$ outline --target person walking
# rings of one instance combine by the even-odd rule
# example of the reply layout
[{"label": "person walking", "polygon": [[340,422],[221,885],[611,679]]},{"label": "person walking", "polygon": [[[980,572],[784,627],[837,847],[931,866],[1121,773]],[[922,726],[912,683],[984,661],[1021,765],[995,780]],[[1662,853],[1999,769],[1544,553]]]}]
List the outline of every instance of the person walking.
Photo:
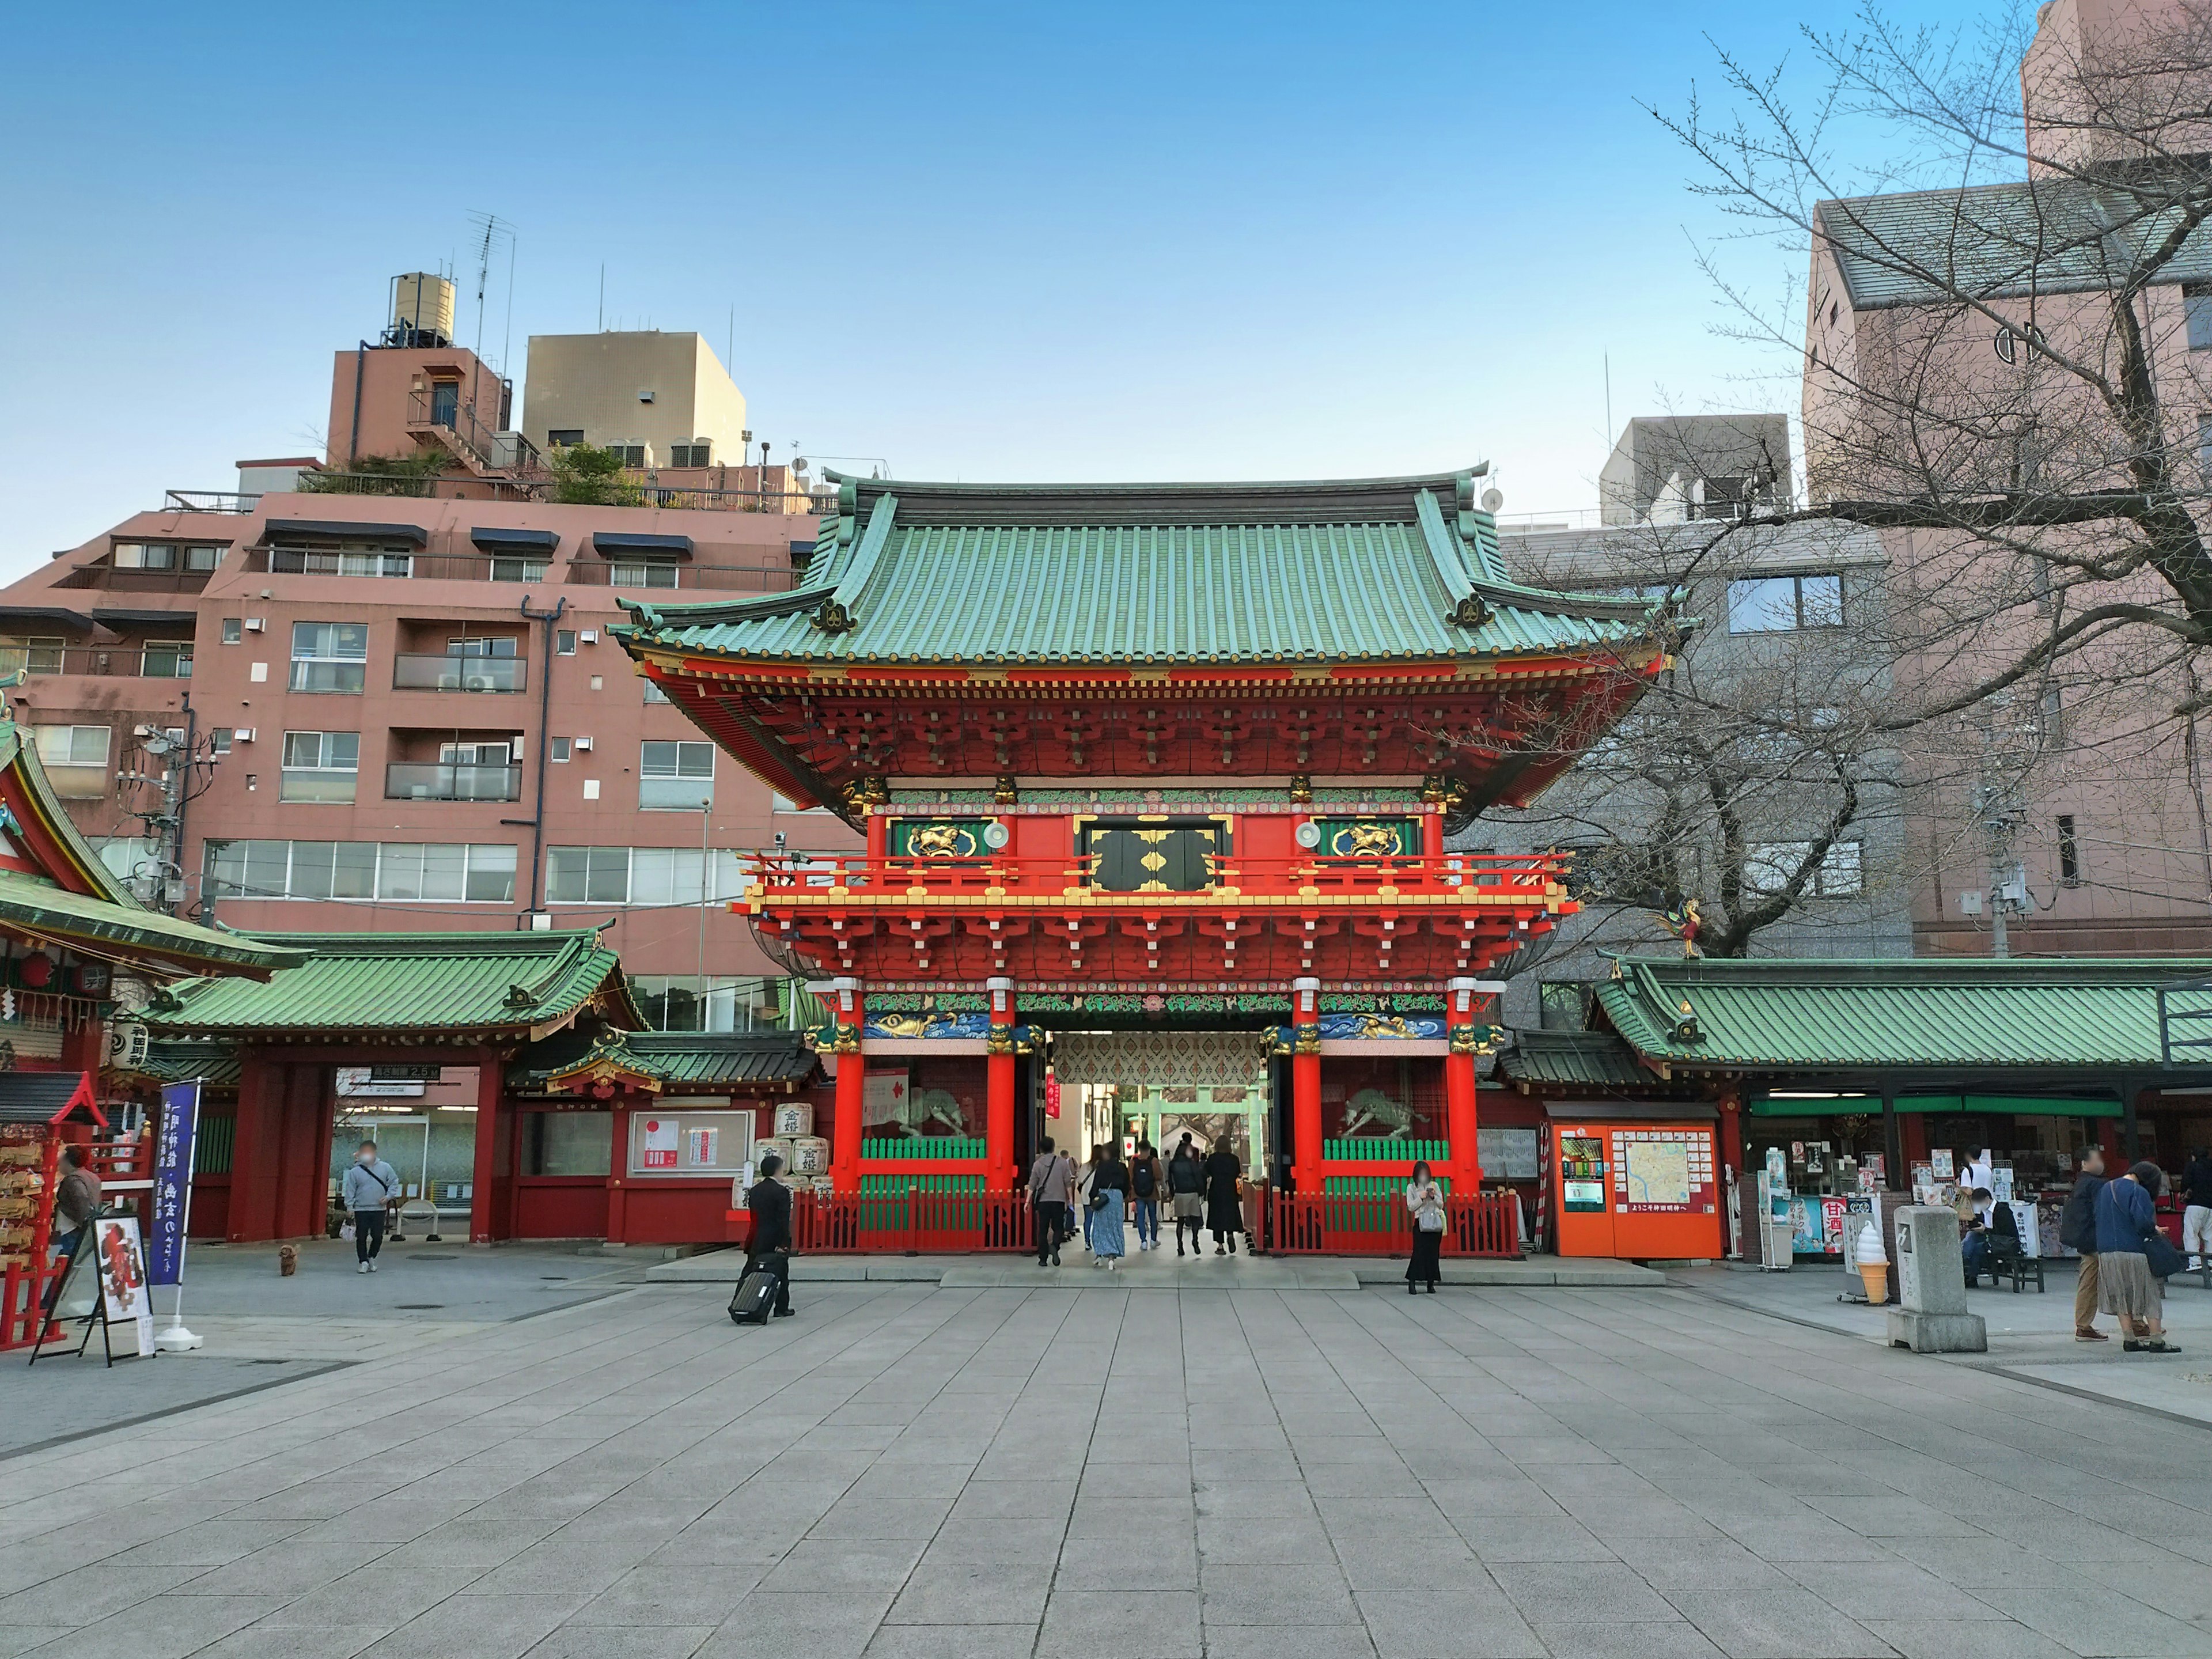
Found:
[{"label": "person walking", "polygon": [[1413,1224],[1413,1238],[1406,1275],[1409,1296],[1415,1293],[1423,1284],[1429,1293],[1435,1294],[1440,1279],[1440,1249],[1447,1223],[1444,1194],[1427,1161],[1417,1161],[1405,1190],[1405,1200]]},{"label": "person walking", "polygon": [[1242,1166],[1224,1135],[1205,1161],[1206,1224],[1213,1234],[1216,1255],[1227,1254],[1235,1255],[1237,1239],[1244,1228],[1240,1193]]},{"label": "person walking", "polygon": [[1068,1234],[1067,1212],[1077,1179],[1073,1160],[1056,1151],[1051,1136],[1041,1139],[1039,1155],[1034,1162],[1029,1181],[1038,1266],[1060,1265],[1060,1246]]},{"label": "person walking", "polygon": [[1167,1179],[1172,1222],[1175,1229],[1179,1258],[1184,1255],[1184,1236],[1188,1230],[1191,1255],[1199,1254],[1200,1231],[1202,1219],[1204,1177],[1202,1165],[1194,1150],[1192,1135],[1185,1132],[1168,1164]]},{"label": "person walking", "polygon": [[772,1317],[792,1316],[789,1294],[793,1203],[790,1190],[775,1177],[783,1167],[781,1155],[771,1152],[763,1156],[759,1164],[760,1177],[747,1191],[747,1207],[753,1221],[744,1273],[766,1271],[775,1273],[777,1284]]},{"label": "person walking", "polygon": [[1109,1143],[1096,1150],[1088,1212],[1091,1224],[1091,1248],[1094,1267],[1103,1265],[1109,1271],[1115,1271],[1126,1248],[1124,1226],[1130,1188],[1130,1171],[1121,1162],[1117,1147]]},{"label": "person walking", "polygon": [[[103,1206],[100,1178],[90,1169],[84,1151],[76,1144],[64,1145],[59,1157],[60,1177],[56,1187],[52,1261],[64,1266],[73,1262],[89,1236],[90,1224]],[[42,1312],[52,1315],[63,1276],[57,1273],[47,1286],[40,1303]],[[42,1340],[58,1340],[61,1334],[58,1326],[45,1333]],[[73,1294],[72,1305],[80,1298]]]},{"label": "person walking", "polygon": [[2093,1146],[2085,1150],[2081,1164],[2081,1172],[2061,1215],[2060,1243],[2079,1253],[2080,1263],[2074,1306],[2075,1340],[2084,1342],[2098,1342],[2110,1340],[2094,1328],[2094,1319],[2100,1307],[2100,1268],[2097,1250],[2097,1199],[2106,1182],[2101,1150]]},{"label": "person walking", "polygon": [[1076,1202],[1082,1206],[1083,1225],[1086,1250],[1094,1250],[1095,1212],[1091,1202],[1105,1150],[1103,1144],[1092,1146],[1088,1160],[1080,1171],[1076,1194]]},{"label": "person walking", "polygon": [[2162,1322],[2162,1280],[2151,1271],[2150,1241],[2156,1231],[2154,1198],[2163,1181],[2163,1172],[2152,1162],[2142,1160],[2105,1186],[2097,1197],[2097,1252],[2102,1309],[2118,1316],[2125,1352],[2179,1352],[2179,1347],[2166,1341]]},{"label": "person walking", "polygon": [[1129,1169],[1134,1220],[1139,1251],[1158,1249],[1158,1198],[1162,1174],[1157,1152],[1148,1141],[1140,1140]]},{"label": "person walking", "polygon": [[2183,1247],[2187,1255],[2187,1267],[2192,1271],[2203,1267],[2207,1255],[2212,1255],[2212,1150],[2201,1146],[2194,1150],[2178,1188],[2185,1200]]},{"label": "person walking", "polygon": [[398,1194],[399,1183],[396,1170],[380,1158],[375,1141],[365,1139],[359,1144],[355,1162],[346,1169],[341,1185],[341,1200],[354,1225],[358,1273],[377,1272],[377,1260],[385,1237],[387,1204]]}]

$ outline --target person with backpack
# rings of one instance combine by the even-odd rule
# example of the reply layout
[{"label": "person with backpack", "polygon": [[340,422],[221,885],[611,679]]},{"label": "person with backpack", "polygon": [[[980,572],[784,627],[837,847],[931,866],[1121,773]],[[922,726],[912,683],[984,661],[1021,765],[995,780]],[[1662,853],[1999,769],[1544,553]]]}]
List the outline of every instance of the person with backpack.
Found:
[{"label": "person with backpack", "polygon": [[1185,1254],[1184,1236],[1188,1230],[1191,1255],[1198,1255],[1203,1207],[1204,1176],[1201,1164],[1194,1151],[1192,1135],[1185,1132],[1167,1168],[1167,1184],[1179,1258]]},{"label": "person with backpack", "polygon": [[1143,1251],[1158,1249],[1158,1200],[1161,1174],[1158,1153],[1148,1141],[1139,1140],[1129,1170],[1139,1250]]},{"label": "person with backpack", "polygon": [[341,1185],[341,1201],[354,1224],[359,1274],[377,1272],[377,1258],[385,1237],[387,1206],[398,1192],[398,1176],[391,1165],[380,1158],[374,1140],[364,1139],[358,1146],[356,1161],[346,1169]]},{"label": "person with backpack", "polygon": [[2110,1340],[2094,1328],[2100,1297],[2100,1273],[2097,1248],[2097,1199],[2106,1182],[2101,1151],[2094,1146],[2085,1150],[2081,1164],[2081,1173],[2061,1215],[2060,1243],[2079,1253],[2080,1265],[2075,1298],[2075,1334],[2076,1341],[2094,1342]]},{"label": "person with backpack", "polygon": [[789,1296],[790,1256],[793,1242],[791,1192],[775,1177],[783,1167],[781,1155],[770,1152],[759,1161],[760,1178],[746,1191],[747,1209],[752,1219],[752,1231],[748,1243],[744,1277],[760,1270],[774,1273],[777,1280],[772,1317],[792,1316]]},{"label": "person with backpack", "polygon": [[1040,1151],[1030,1173],[1029,1184],[1038,1266],[1060,1266],[1060,1247],[1070,1232],[1067,1213],[1077,1179],[1073,1159],[1055,1151],[1054,1139],[1047,1135],[1040,1140]]}]

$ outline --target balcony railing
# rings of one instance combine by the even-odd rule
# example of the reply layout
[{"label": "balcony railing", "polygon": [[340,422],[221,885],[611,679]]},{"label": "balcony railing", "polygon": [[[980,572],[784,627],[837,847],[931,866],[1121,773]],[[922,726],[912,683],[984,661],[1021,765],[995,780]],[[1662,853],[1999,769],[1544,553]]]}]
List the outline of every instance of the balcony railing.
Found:
[{"label": "balcony railing", "polygon": [[258,493],[248,493],[170,489],[165,492],[161,511],[244,514],[256,510],[262,497]]},{"label": "balcony railing", "polygon": [[445,433],[453,446],[485,469],[520,471],[534,471],[538,459],[538,450],[518,433],[501,430],[481,421],[473,402],[441,400],[433,389],[411,392],[408,420],[410,431]]},{"label": "balcony railing", "polygon": [[193,657],[189,644],[180,651],[156,651],[149,656],[143,646],[115,645],[104,647],[41,647],[0,646],[0,676],[22,671],[33,678],[64,675],[166,679],[189,679]]},{"label": "balcony railing", "polygon": [[[617,586],[647,594],[654,591],[691,590],[759,592],[783,592],[793,585],[789,562],[775,564],[748,564],[671,563],[655,566],[648,580],[632,580],[639,567],[627,561],[617,566],[596,559],[577,562],[568,567],[570,581],[580,586]],[[617,571],[626,579],[616,581]]]},{"label": "balcony railing", "polygon": [[386,765],[386,799],[390,799],[459,801],[514,801],[520,799],[521,766],[416,763],[396,763]]},{"label": "balcony railing", "polygon": [[[1261,895],[1370,898],[1425,896],[1480,901],[1486,896],[1542,899],[1549,887],[1565,880],[1569,860],[1560,854],[1444,854],[1431,856],[1261,858],[1208,854],[1209,885],[1184,892],[1164,888],[1126,891],[1126,897],[1147,902]],[[781,852],[748,855],[768,902],[840,887],[889,899],[993,893],[1053,895],[1079,891],[1124,896],[1125,890],[1097,885],[1101,854],[1067,857],[884,858],[816,856]]]},{"label": "balcony railing", "polygon": [[445,654],[400,653],[394,658],[393,689],[481,692],[520,692],[526,688],[527,662],[520,657],[492,657]]}]

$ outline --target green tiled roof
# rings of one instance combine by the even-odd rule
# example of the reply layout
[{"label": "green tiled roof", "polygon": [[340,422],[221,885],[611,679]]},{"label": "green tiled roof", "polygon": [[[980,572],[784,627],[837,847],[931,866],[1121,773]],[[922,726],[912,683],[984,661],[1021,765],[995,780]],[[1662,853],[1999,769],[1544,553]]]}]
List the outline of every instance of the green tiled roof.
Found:
[{"label": "green tiled roof", "polygon": [[[1599,1004],[1610,1024],[1640,1053],[1676,1068],[1721,1071],[1922,1067],[2159,1066],[2162,1064],[2157,1006],[2158,988],[2212,975],[2212,962],[2199,960],[1923,958],[1824,962],[1623,957],[1619,976],[1598,987]],[[2212,991],[2176,1000],[2176,1006],[2212,1008]]]},{"label": "green tiled roof", "polygon": [[509,1073],[515,1086],[543,1086],[550,1079],[596,1062],[605,1062],[659,1082],[668,1090],[763,1087],[805,1083],[813,1073],[817,1061],[797,1032],[678,1033],[611,1030],[602,1032],[588,1045],[579,1045],[568,1033],[532,1048]]},{"label": "green tiled roof", "polygon": [[167,1084],[202,1079],[210,1089],[236,1089],[241,1079],[242,1066],[236,1049],[232,1044],[198,1039],[161,1039],[149,1042],[148,1055],[140,1071]]},{"label": "green tiled roof", "polygon": [[623,601],[634,619],[614,631],[633,650],[650,645],[775,660],[999,664],[1361,661],[1580,651],[1632,644],[1653,633],[1652,605],[1554,594],[1509,581],[1497,552],[1494,521],[1473,507],[1474,473],[1407,478],[1267,484],[975,486],[841,479],[841,517],[823,521],[818,553],[794,592],[726,603],[674,606]]},{"label": "green tiled roof", "polygon": [[66,944],[80,944],[105,954],[144,952],[173,963],[228,967],[236,972],[264,974],[303,962],[303,953],[269,940],[207,928],[148,908],[125,894],[116,901],[72,892],[47,879],[18,872],[0,871],[0,923]]},{"label": "green tiled roof", "polygon": [[1634,1050],[1619,1036],[1605,1032],[1530,1030],[1516,1032],[1514,1047],[1500,1054],[1498,1070],[1510,1081],[1539,1085],[1606,1088],[1652,1087],[1661,1083],[1656,1074],[1639,1063]]},{"label": "green tiled roof", "polygon": [[173,988],[147,1015],[148,1026],[161,1036],[345,1036],[364,1033],[450,1041],[558,1030],[612,981],[615,1018],[639,1023],[616,954],[591,929],[565,932],[274,934],[270,942],[312,952],[306,962],[264,984],[201,978]]}]

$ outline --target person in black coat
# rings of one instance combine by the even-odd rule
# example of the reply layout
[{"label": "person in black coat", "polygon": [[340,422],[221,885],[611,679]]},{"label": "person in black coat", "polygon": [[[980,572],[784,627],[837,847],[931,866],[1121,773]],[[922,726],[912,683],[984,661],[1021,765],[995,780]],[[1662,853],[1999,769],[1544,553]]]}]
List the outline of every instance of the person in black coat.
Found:
[{"label": "person in black coat", "polygon": [[777,1276],[774,1316],[790,1316],[793,1312],[789,1297],[789,1261],[792,1243],[792,1198],[788,1188],[774,1178],[783,1166],[779,1154],[769,1153],[760,1162],[761,1178],[747,1192],[747,1206],[753,1221],[744,1273],[766,1270]]},{"label": "person in black coat", "polygon": [[1218,1141],[1204,1163],[1207,1224],[1213,1234],[1217,1255],[1225,1253],[1235,1255],[1237,1240],[1244,1227],[1239,1186],[1243,1166],[1225,1139]]},{"label": "person in black coat", "polygon": [[2075,1339],[2085,1343],[2110,1340],[2094,1328],[2100,1304],[2100,1283],[2096,1237],[2096,1200],[2106,1182],[2101,1151],[2092,1146],[2083,1154],[2079,1177],[2061,1216],[2060,1237],[2062,1244],[2080,1253],[2080,1267],[2075,1300]]}]

